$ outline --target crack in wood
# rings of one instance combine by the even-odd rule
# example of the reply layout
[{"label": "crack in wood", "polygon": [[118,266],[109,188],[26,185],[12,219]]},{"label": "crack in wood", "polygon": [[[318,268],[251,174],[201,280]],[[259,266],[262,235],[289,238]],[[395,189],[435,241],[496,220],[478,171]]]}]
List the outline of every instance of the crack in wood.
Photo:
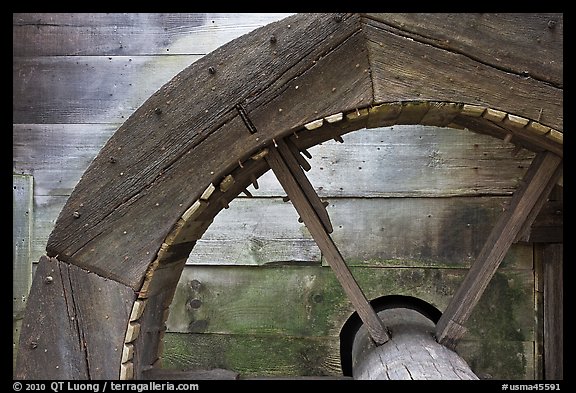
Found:
[{"label": "crack in wood", "polygon": [[[402,26],[396,26],[394,25],[375,18],[370,15],[362,14],[361,19],[362,23],[371,27],[379,29],[395,35],[421,44],[430,46],[440,50],[444,50],[451,53],[463,56],[473,61],[506,73],[512,74],[525,79],[528,76],[524,73],[515,71],[511,69],[497,65],[497,64],[484,61],[480,58],[456,49],[440,44],[441,41],[430,37],[425,36],[416,32],[408,30]],[[528,75],[529,78],[547,85],[551,87],[563,90],[563,86],[553,82],[544,80],[533,75]],[[378,43],[366,36],[366,39],[378,45]],[[382,25],[388,27],[388,29],[383,28]]]}]

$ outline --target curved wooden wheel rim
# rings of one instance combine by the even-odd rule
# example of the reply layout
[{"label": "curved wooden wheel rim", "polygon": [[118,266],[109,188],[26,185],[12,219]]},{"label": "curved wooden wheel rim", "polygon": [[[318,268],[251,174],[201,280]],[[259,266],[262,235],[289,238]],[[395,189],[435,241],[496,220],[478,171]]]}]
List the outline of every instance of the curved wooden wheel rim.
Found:
[{"label": "curved wooden wheel rim", "polygon": [[[115,133],[85,173],[63,209],[47,244],[47,257],[42,258],[30,293],[31,303],[23,327],[16,376],[39,378],[83,378],[137,379],[145,377],[146,370],[157,367],[168,309],[185,261],[218,212],[269,169],[264,157],[277,140],[290,140],[300,151],[358,129],[404,124],[418,124],[463,128],[500,138],[534,151],[548,151],[562,158],[563,150],[562,117],[562,89],[549,82],[503,72],[488,66],[479,71],[480,87],[474,92],[457,75],[438,92],[436,80],[412,80],[407,87],[388,90],[385,83],[411,76],[391,66],[390,77],[376,76],[384,66],[381,61],[389,50],[394,50],[395,40],[377,16],[353,15],[297,15],[261,28],[224,46],[188,67],[147,100]],[[42,337],[41,330],[58,330],[58,317],[44,314],[43,308],[56,304],[55,310],[65,316],[69,336],[61,337],[62,331]],[[103,301],[97,312],[91,312],[93,297],[103,290],[113,290],[118,294]],[[427,55],[453,61],[458,55],[440,48],[425,49]],[[55,360],[59,368],[42,368],[48,358]],[[514,87],[499,95],[503,81]],[[320,92],[324,93],[324,100],[306,101]],[[257,48],[263,49],[256,56],[244,56]],[[108,332],[106,339],[95,337],[102,331]],[[526,101],[526,97],[539,98],[539,102]],[[497,74],[502,81],[489,82]],[[474,98],[482,92],[482,103]],[[238,77],[237,69],[246,70]]]}]

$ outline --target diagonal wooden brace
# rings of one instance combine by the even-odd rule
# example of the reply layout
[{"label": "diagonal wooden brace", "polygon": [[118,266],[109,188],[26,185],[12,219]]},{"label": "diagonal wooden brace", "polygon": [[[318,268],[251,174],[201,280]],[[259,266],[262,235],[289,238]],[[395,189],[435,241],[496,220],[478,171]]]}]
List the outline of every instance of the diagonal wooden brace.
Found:
[{"label": "diagonal wooden brace", "polygon": [[277,143],[277,148],[272,147],[265,158],[299,214],[336,276],[361,319],[366,326],[371,337],[376,344],[380,345],[388,341],[390,337],[386,328],[368,301],[352,274],[329,234],[332,228],[325,208],[290,149],[283,140]]},{"label": "diagonal wooden brace", "polygon": [[436,337],[438,342],[454,350],[460,338],[467,332],[464,326],[466,322],[514,240],[527,222],[532,221],[547,198],[562,172],[562,159],[554,154],[547,151],[537,154],[512,198],[509,207],[500,217],[486,241],[481,251],[469,270],[466,276],[438,322],[436,328]]}]

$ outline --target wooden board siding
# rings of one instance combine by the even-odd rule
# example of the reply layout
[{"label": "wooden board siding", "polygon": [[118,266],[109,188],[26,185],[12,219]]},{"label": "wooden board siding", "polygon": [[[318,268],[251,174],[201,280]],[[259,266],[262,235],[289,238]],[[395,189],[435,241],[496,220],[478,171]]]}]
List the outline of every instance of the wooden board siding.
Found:
[{"label": "wooden board siding", "polygon": [[263,25],[290,15],[278,13],[160,13],[77,13],[73,14],[51,13],[13,14],[13,28],[14,56],[111,56],[134,55],[204,55],[224,44]]},{"label": "wooden board siding", "polygon": [[[447,99],[489,106],[534,119],[562,130],[562,39],[562,15],[504,15],[505,27],[526,33],[520,37],[503,37],[513,45],[507,54],[493,44],[500,39],[493,14],[472,15],[464,21],[442,15],[392,15],[292,16],[237,42],[245,49],[217,47],[287,14],[13,14],[13,171],[17,182],[23,176],[34,182],[29,259],[43,273],[46,267],[36,262],[47,252],[71,259],[72,282],[81,285],[100,273],[122,300],[131,302],[140,280],[175,221],[210,184],[215,186],[252,153],[308,122],[345,110],[364,108],[358,123],[371,128],[343,135],[343,144],[331,140],[309,149],[311,170],[306,173],[318,195],[329,202],[327,209],[334,229],[332,236],[363,290],[372,298],[388,294],[415,296],[444,310],[535,155],[515,147],[516,137],[504,141],[505,125],[494,121],[487,135],[459,129],[423,125],[440,121],[453,127],[477,126],[488,120],[463,115],[451,122],[461,108],[451,103],[452,112],[416,103],[398,103],[402,121],[421,124],[379,126],[380,111],[367,116],[370,105],[405,99]],[[136,377],[160,355],[166,367],[228,368],[248,376],[277,375],[336,375],[340,374],[339,331],[353,310],[315,243],[272,174],[270,170],[249,191],[254,198],[237,197],[217,217],[187,259],[166,326],[155,324],[173,295],[157,286],[172,285],[173,275],[154,283],[158,296],[152,298],[139,323],[146,326],[134,342],[142,348],[147,340],[163,340],[133,354],[132,365]],[[533,243],[514,243],[467,323],[468,332],[456,349],[482,379],[534,379],[543,372],[534,350],[542,325],[534,303],[535,272]],[[121,360],[97,353],[110,366],[97,375],[108,376]],[[544,50],[539,57],[526,50],[535,39]],[[119,343],[121,322],[108,321]],[[35,306],[65,310],[57,300]],[[548,147],[561,154],[562,145],[550,139]],[[86,376],[84,370],[71,368],[70,378]],[[436,29],[427,28],[426,18],[439,22]],[[557,342],[547,339],[549,357]],[[19,233],[27,232],[26,225],[15,223]],[[459,35],[450,38],[450,28],[458,29]],[[558,310],[557,303],[550,302],[548,311]],[[479,34],[484,45],[473,43]],[[41,331],[43,321],[30,334]]]},{"label": "wooden board siding", "polygon": [[[279,267],[187,266],[180,279],[167,324],[170,334],[166,336],[164,364],[177,367],[193,364],[201,368],[236,366],[235,371],[253,373],[250,364],[259,363],[262,371],[274,374],[288,371],[278,371],[265,360],[270,356],[280,359],[278,365],[293,361],[293,352],[302,345],[302,340],[308,343],[307,353],[318,358],[318,367],[309,368],[309,373],[328,372],[322,365],[338,356],[338,352],[326,351],[325,344],[336,339],[344,322],[353,310],[329,267],[302,266],[296,265]],[[469,321],[469,333],[457,351],[474,365],[474,371],[491,378],[533,378],[533,346],[535,323],[533,315],[534,283],[532,270],[509,270],[498,273]],[[391,294],[401,294],[420,298],[443,310],[466,273],[466,269],[440,269],[410,268],[380,269],[353,267],[352,272],[369,297]],[[260,345],[252,347],[252,361],[243,365],[235,361],[237,343],[263,340],[270,345],[287,345],[285,354],[269,355],[266,345],[259,351]],[[183,345],[181,340],[188,340],[184,333],[194,333],[188,338],[198,345],[199,350]],[[205,352],[207,348],[219,348],[217,358],[210,358]],[[223,347],[221,342],[232,342],[231,347]],[[489,356],[496,362],[491,364],[484,359]],[[497,363],[505,364],[509,368],[496,367]]]},{"label": "wooden board siding", "polygon": [[33,180],[32,176],[26,175],[13,175],[13,272],[12,281],[13,285],[12,289],[13,311],[13,363],[15,364],[22,321],[32,280],[32,263],[31,256],[32,252],[33,226],[32,222],[33,212]]},{"label": "wooden board siding", "polygon": [[[508,15],[505,23],[514,26],[513,36],[496,35],[510,54],[516,50],[522,55],[515,54],[505,62],[497,61],[503,53],[496,53],[493,44],[494,34],[483,34],[481,30],[502,29],[502,18],[485,17],[478,25],[483,27],[468,30],[468,34],[474,34],[474,38],[464,35],[454,40],[449,39],[443,40],[436,37],[442,32],[432,33],[425,27],[430,21],[427,14],[413,14],[409,23],[398,24],[399,30],[380,20],[393,19],[385,16],[368,16],[364,29],[368,39],[368,49],[371,55],[375,102],[386,102],[402,100],[415,95],[424,100],[430,97],[449,101],[456,90],[462,102],[481,105],[490,97],[494,108],[506,112],[508,107],[513,114],[528,118],[539,119],[551,127],[562,129],[563,116],[562,75],[562,52],[555,49],[562,49],[562,15],[554,15],[559,29],[549,29],[547,25],[550,19],[539,14],[540,23],[532,23],[526,14]],[[536,45],[543,36],[552,44],[555,54],[543,61],[518,48],[524,45]],[[456,29],[463,29],[459,14],[435,16],[437,20],[442,19],[441,27],[456,24]],[[526,77],[525,70],[533,71],[539,78]],[[524,103],[524,108],[514,108],[518,99]],[[465,23],[473,23],[479,18],[471,16]],[[474,45],[466,45],[466,39],[474,39]],[[501,41],[516,41],[508,47]],[[419,31],[414,26],[419,24],[425,28]],[[518,61],[513,67],[508,64]],[[518,36],[523,37],[516,42]]]}]

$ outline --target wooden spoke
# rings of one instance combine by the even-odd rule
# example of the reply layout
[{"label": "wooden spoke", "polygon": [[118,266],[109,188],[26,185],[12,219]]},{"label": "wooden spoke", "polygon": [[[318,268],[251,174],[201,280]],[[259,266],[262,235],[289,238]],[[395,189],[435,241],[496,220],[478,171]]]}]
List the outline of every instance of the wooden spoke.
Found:
[{"label": "wooden spoke", "polygon": [[325,207],[316,193],[292,152],[285,142],[283,139],[277,143],[277,148],[270,148],[269,154],[265,158],[287,194],[292,203],[331,267],[344,290],[366,327],[373,341],[378,345],[385,343],[390,338],[386,328],[370,304],[350,271],[338,249],[329,235],[332,229]]},{"label": "wooden spoke", "polygon": [[510,247],[520,232],[525,228],[525,224],[532,222],[554,186],[562,171],[561,158],[551,152],[542,152],[536,156],[513,196],[509,207],[502,215],[487,239],[481,251],[439,321],[436,328],[436,335],[438,342],[450,348],[454,348],[459,340],[465,332],[464,325]]}]

